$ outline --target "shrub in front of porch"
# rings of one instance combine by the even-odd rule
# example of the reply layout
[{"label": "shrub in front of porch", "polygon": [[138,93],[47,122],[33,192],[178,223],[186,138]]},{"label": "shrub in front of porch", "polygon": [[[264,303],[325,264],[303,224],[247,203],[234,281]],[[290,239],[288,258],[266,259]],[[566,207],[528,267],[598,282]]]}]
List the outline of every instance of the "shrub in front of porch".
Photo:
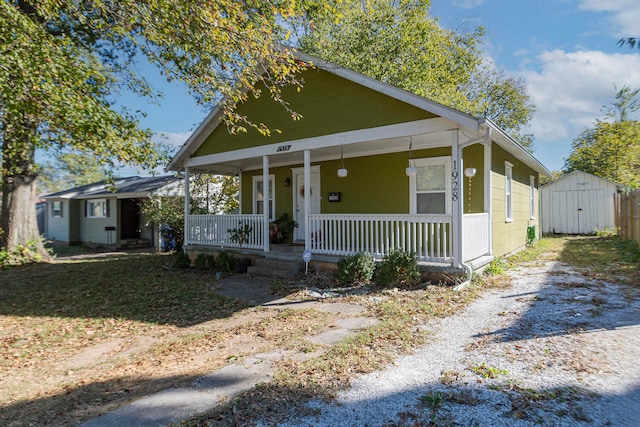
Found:
[{"label": "shrub in front of porch", "polygon": [[375,271],[375,284],[380,287],[401,286],[413,286],[419,284],[421,280],[421,275],[417,265],[417,261],[414,255],[399,249],[394,249],[387,255],[383,259],[378,265]]},{"label": "shrub in front of porch", "polygon": [[339,283],[344,285],[348,285],[356,283],[365,284],[369,284],[374,274],[375,268],[375,261],[372,255],[367,252],[362,252],[349,257],[340,259],[337,264],[338,269],[336,273],[336,277]]}]

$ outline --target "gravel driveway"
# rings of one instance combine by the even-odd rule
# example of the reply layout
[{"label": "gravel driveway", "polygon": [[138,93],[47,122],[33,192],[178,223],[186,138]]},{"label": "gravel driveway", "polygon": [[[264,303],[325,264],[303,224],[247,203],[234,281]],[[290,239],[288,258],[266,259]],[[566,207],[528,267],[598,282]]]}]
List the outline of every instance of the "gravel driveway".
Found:
[{"label": "gravel driveway", "polygon": [[332,402],[311,401],[309,405],[317,415],[301,419],[294,417],[285,426],[424,426],[428,425],[457,426],[519,426],[540,425],[563,426],[640,426],[640,292],[636,289],[588,278],[586,274],[559,263],[529,263],[509,272],[513,279],[512,287],[488,292],[458,315],[434,321],[422,326],[434,334],[430,343],[409,356],[401,357],[393,367],[354,379],[351,388],[342,393]]}]

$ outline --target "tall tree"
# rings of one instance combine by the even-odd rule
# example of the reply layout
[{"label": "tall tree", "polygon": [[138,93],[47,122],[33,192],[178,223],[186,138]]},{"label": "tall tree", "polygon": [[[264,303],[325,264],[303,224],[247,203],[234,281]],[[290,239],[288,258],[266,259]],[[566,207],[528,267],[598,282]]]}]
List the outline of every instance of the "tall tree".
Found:
[{"label": "tall tree", "polygon": [[[429,13],[430,0],[343,0],[335,4],[341,13],[340,20],[322,10],[312,11],[306,16],[308,20],[298,25],[298,39],[302,50],[382,81],[476,116],[490,118],[506,130],[520,135],[520,129],[530,121],[535,108],[526,93],[526,86],[523,80],[506,77],[503,73],[483,62],[479,48],[484,32],[480,26],[468,34],[460,34],[443,28]],[[523,135],[518,139],[531,148],[532,137]]]},{"label": "tall tree", "polygon": [[38,176],[37,193],[41,195],[96,182],[108,180],[109,178],[108,173],[103,169],[95,158],[86,152],[72,151],[74,152],[63,152],[58,154],[53,161],[47,161],[44,165],[40,165],[38,172]]},{"label": "tall tree", "polygon": [[142,52],[171,79],[179,79],[185,82],[198,102],[209,107],[224,97],[229,101],[223,107],[224,117],[231,131],[241,131],[248,125],[268,134],[269,129],[235,113],[233,105],[251,95],[258,96],[263,92],[278,101],[283,108],[290,109],[279,93],[283,85],[296,84],[295,72],[305,67],[277,43],[287,35],[279,26],[280,21],[302,11],[296,0],[239,2],[235,0],[206,0],[195,2],[161,0],[1,0],[0,5],[0,141],[2,145],[2,206],[0,212],[0,248],[10,249],[38,237],[34,201],[37,172],[34,155],[37,149],[59,149],[84,150],[109,169],[120,163],[152,168],[167,159],[150,140],[150,131],[140,128],[137,115],[126,110],[116,110],[114,100],[119,90],[126,88],[140,95],[153,98],[154,93],[145,80],[135,72],[135,56]]},{"label": "tall tree", "polygon": [[609,121],[597,120],[592,128],[586,130],[572,142],[572,150],[565,163],[565,171],[581,170],[632,188],[640,188],[640,121],[629,120],[629,115],[640,108],[635,99],[640,90],[631,90],[627,85],[615,93],[616,94],[611,106],[605,108],[606,115]]}]

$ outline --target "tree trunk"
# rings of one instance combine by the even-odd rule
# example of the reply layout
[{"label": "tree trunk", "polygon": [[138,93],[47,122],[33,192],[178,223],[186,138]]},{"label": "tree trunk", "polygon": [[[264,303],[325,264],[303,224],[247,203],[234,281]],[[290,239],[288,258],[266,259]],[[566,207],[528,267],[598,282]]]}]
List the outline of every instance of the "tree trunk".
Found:
[{"label": "tree trunk", "polygon": [[15,250],[19,245],[30,244],[40,260],[50,262],[51,258],[45,248],[38,231],[36,211],[36,186],[37,176],[35,172],[35,149],[16,150],[11,145],[11,136],[5,132],[3,144],[2,205],[0,209],[0,249],[5,249],[9,251]]}]

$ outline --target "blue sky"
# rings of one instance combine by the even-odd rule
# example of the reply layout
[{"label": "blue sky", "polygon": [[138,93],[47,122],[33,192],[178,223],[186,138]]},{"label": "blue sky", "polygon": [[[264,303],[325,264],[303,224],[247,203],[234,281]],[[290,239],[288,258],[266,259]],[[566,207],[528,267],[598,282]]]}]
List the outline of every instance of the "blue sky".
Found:
[{"label": "blue sky", "polygon": [[[528,92],[537,109],[528,132],[533,133],[536,147],[535,155],[549,170],[560,170],[569,154],[572,140],[599,118],[603,118],[602,105],[609,105],[614,98],[615,87],[629,86],[633,89],[640,88],[640,48],[618,47],[616,42],[623,36],[640,36],[640,0],[432,0],[431,13],[444,27],[469,33],[475,26],[485,26],[486,34],[483,50],[486,59],[511,76],[524,78],[528,86]],[[165,135],[178,148],[206,115],[189,97],[185,87],[177,84],[167,85],[158,78],[150,78],[165,95],[160,108],[135,99],[122,100],[132,109],[143,109],[148,115],[141,124]],[[156,74],[152,69],[143,68],[143,72],[149,76]]]}]

